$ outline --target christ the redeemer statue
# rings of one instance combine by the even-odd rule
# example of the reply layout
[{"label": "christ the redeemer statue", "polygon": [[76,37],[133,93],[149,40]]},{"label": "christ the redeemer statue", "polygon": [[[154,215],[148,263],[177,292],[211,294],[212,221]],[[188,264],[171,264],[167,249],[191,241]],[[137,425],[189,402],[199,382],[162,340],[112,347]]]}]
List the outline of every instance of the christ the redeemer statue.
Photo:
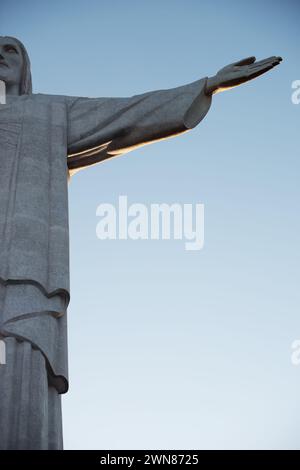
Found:
[{"label": "christ the redeemer statue", "polygon": [[281,61],[280,57],[273,57],[257,62],[255,57],[250,57],[222,68],[214,77],[207,77],[177,88],[150,92],[127,98],[83,98],[32,93],[30,63],[26,50],[21,42],[11,37],[0,37],[0,79],[6,85],[6,104],[0,104],[0,337],[6,344],[6,365],[0,365],[0,449],[62,449],[61,395],[68,391],[67,340],[66,313],[70,297],[69,286],[68,178],[75,171],[127,152],[140,146],[183,133],[195,127],[206,115],[210,107],[213,94],[240,85],[270,70]]}]

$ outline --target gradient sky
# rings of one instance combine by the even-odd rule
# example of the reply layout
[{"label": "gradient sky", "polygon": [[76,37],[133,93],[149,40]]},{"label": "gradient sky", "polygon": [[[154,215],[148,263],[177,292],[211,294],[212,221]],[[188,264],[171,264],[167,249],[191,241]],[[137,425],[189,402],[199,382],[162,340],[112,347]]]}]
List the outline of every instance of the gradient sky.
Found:
[{"label": "gradient sky", "polygon": [[[70,391],[63,399],[65,449],[221,449],[300,448],[300,368],[291,364],[291,342],[300,338],[299,173],[299,129],[300,107],[291,103],[292,81],[300,80],[299,47],[300,3],[296,0],[236,1],[210,0],[76,0],[28,1],[0,0],[0,34],[16,36],[26,44],[32,61],[34,92],[83,96],[129,96],[147,91],[178,86],[212,74],[224,65],[250,55],[260,58],[281,54],[285,62],[268,74],[237,89],[215,96],[209,114],[196,129],[175,139],[157,143],[83,171],[74,176],[70,185],[71,277],[71,301],[69,312]],[[205,203],[205,246],[200,252],[185,252],[183,241],[100,241],[96,236],[96,208],[102,202],[117,204],[119,195],[128,195],[128,201],[148,204],[158,202]]]}]

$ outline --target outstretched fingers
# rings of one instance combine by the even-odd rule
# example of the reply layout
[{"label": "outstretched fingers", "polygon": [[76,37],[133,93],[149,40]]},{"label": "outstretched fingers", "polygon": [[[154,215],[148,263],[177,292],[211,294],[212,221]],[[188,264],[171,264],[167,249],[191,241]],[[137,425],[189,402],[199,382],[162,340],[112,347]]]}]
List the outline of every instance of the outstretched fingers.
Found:
[{"label": "outstretched fingers", "polygon": [[248,66],[248,71],[249,77],[254,78],[265,73],[270,70],[276,66],[282,61],[281,57],[277,57],[275,56],[264,60],[257,62],[254,64]]},{"label": "outstretched fingers", "polygon": [[273,56],[268,58],[254,63],[250,65],[249,64],[249,69],[252,70],[260,69],[262,67],[274,66],[279,64],[282,60],[282,58],[278,56]]}]

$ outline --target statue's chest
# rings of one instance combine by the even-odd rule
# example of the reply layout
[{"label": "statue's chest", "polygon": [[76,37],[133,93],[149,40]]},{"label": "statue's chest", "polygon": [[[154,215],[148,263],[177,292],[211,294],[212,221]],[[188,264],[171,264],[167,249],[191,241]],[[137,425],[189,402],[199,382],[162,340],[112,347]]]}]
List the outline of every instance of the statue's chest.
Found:
[{"label": "statue's chest", "polygon": [[13,150],[17,148],[20,136],[21,135],[22,121],[21,113],[13,106],[6,106],[0,105],[0,159],[2,160],[3,157],[5,157],[6,152]]},{"label": "statue's chest", "polygon": [[20,157],[24,148],[30,155],[33,159],[38,153],[40,162],[48,160],[49,154],[54,152],[60,155],[60,158],[66,158],[67,148],[67,121],[66,108],[64,103],[44,99],[39,99],[35,96],[24,99],[24,98],[6,105],[0,105],[0,160],[7,159],[9,153],[11,158],[14,150],[19,149],[18,154]]}]

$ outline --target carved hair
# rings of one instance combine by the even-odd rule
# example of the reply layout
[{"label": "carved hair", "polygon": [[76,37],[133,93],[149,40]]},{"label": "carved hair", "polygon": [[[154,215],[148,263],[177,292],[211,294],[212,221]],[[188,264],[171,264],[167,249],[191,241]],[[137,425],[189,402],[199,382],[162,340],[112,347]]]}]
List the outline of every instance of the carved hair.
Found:
[{"label": "carved hair", "polygon": [[22,95],[26,94],[28,95],[32,94],[32,85],[31,66],[29,57],[26,49],[22,42],[17,39],[18,38],[7,36],[5,36],[5,38],[13,40],[18,46],[20,48],[23,60],[23,65],[21,77],[20,88],[20,94]]}]

